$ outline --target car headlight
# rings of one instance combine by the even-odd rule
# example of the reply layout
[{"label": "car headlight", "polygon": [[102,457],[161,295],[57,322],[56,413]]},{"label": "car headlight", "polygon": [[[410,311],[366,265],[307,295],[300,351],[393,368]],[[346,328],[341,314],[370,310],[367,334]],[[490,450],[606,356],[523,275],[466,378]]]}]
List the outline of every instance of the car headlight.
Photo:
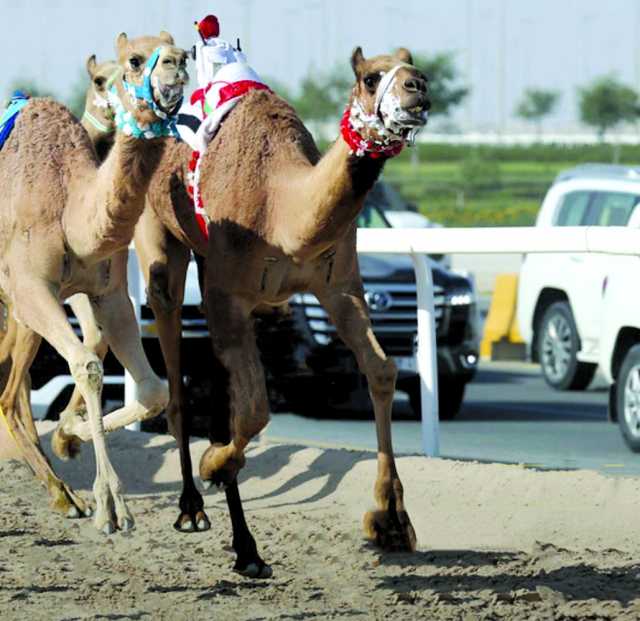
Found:
[{"label": "car headlight", "polygon": [[449,305],[454,306],[466,306],[470,305],[475,301],[475,297],[473,293],[470,289],[459,289],[448,293],[447,297],[447,301]]}]

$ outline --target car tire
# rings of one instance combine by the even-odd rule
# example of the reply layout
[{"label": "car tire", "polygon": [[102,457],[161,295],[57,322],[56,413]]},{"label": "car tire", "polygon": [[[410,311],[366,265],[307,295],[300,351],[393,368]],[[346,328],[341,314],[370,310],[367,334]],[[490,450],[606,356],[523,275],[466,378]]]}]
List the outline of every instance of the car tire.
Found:
[{"label": "car tire", "polygon": [[594,375],[597,365],[578,361],[577,356],[580,346],[580,341],[570,305],[566,302],[555,302],[548,307],[544,313],[537,329],[537,353],[543,376],[547,384],[558,390],[583,390],[588,386]]},{"label": "car tire", "polygon": [[627,353],[622,363],[616,382],[616,406],[618,417],[618,424],[625,443],[633,452],[640,452],[640,345],[634,345]]},{"label": "car tire", "polygon": [[[463,401],[466,385],[466,378],[453,377],[451,378],[439,378],[438,383],[438,398],[439,420],[451,420],[455,418],[459,412]],[[419,377],[415,383],[408,391],[411,406],[416,419],[421,419],[422,414],[421,407],[421,394]]]}]

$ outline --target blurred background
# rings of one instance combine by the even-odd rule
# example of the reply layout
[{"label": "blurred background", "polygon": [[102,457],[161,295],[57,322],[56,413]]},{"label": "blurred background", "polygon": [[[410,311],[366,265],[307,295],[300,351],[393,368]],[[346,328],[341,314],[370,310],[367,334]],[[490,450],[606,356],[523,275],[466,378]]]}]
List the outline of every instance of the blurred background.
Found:
[{"label": "blurred background", "polygon": [[351,82],[348,59],[354,46],[362,45],[366,56],[381,53],[401,45],[408,47],[429,77],[434,110],[419,147],[390,163],[385,178],[431,220],[452,226],[531,225],[547,187],[559,170],[584,161],[631,163],[638,161],[638,91],[640,87],[640,3],[636,0],[540,0],[536,3],[472,0],[406,0],[400,3],[383,0],[289,0],[217,2],[197,0],[150,0],[126,1],[26,0],[19,3],[3,1],[3,34],[0,44],[5,68],[0,77],[0,92],[7,96],[18,85],[36,94],[51,94],[80,114],[87,80],[83,62],[94,52],[100,61],[113,57],[113,40],[121,30],[133,36],[169,29],[180,46],[189,47],[195,40],[193,21],[212,11],[221,18],[222,36],[234,42],[238,36],[250,62],[275,89],[292,102],[321,142],[333,140]]}]

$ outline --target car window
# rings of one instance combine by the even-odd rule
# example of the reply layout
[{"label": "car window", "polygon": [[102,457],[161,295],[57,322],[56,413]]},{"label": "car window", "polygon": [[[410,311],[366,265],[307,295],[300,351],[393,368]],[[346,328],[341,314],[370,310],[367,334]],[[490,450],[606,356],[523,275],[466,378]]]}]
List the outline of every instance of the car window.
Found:
[{"label": "car window", "polygon": [[595,196],[593,202],[589,211],[588,224],[594,226],[626,226],[636,205],[639,203],[640,196],[634,194],[617,192],[598,192]]},{"label": "car window", "polygon": [[360,228],[390,228],[390,224],[385,218],[382,212],[376,207],[370,204],[368,206],[366,203],[357,220],[357,226]]},{"label": "car window", "polygon": [[586,224],[586,218],[591,197],[591,193],[584,191],[568,192],[563,198],[561,204],[558,210],[555,224],[558,226],[577,226]]}]

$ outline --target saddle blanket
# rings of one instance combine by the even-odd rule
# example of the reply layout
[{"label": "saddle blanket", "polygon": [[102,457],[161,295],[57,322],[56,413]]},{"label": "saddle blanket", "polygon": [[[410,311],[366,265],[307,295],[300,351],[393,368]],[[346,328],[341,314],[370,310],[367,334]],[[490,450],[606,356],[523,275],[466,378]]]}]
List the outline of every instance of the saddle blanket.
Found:
[{"label": "saddle blanket", "polygon": [[0,118],[0,150],[4,145],[4,144],[9,137],[13,128],[18,115],[22,109],[28,102],[29,96],[19,91],[15,91],[12,96],[8,106],[5,110]]}]

